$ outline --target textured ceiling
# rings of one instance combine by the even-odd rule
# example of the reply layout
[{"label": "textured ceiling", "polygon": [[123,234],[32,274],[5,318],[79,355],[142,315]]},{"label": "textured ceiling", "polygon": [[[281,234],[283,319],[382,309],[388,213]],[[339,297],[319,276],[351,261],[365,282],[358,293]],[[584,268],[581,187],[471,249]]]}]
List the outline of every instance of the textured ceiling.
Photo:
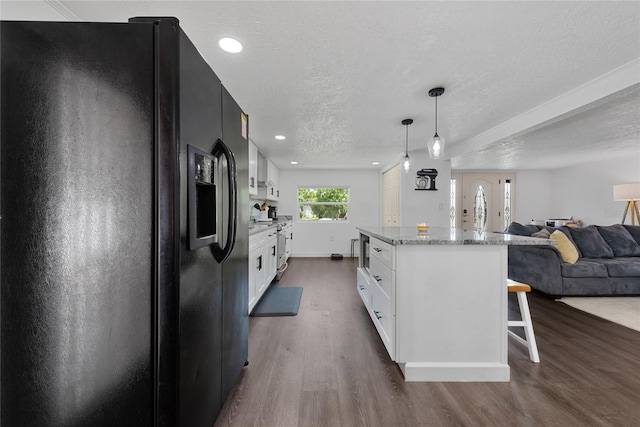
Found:
[{"label": "textured ceiling", "polygon": [[[426,94],[431,87],[442,86],[447,90],[438,103],[438,133],[448,141],[454,169],[508,169],[561,167],[598,158],[605,143],[608,155],[627,153],[640,157],[640,94],[636,86],[640,81],[640,2],[416,2],[338,1],[133,2],[105,2],[49,1],[42,3],[73,20],[123,22],[131,16],[176,16],[193,42],[250,117],[250,137],[279,168],[292,168],[289,161],[298,161],[297,168],[371,168],[374,160],[385,166],[401,157],[405,140],[404,118],[415,119],[409,130],[409,149],[426,150],[426,142],[434,133],[434,101]],[[537,108],[582,86],[584,95],[575,95],[554,115],[529,114]],[[3,19],[41,19],[35,12],[2,1]],[[236,36],[244,45],[243,53],[233,55],[220,51],[216,41],[223,36]],[[600,76],[625,67],[627,79],[614,78],[605,84]],[[288,136],[284,142],[273,139],[276,133]]]}]

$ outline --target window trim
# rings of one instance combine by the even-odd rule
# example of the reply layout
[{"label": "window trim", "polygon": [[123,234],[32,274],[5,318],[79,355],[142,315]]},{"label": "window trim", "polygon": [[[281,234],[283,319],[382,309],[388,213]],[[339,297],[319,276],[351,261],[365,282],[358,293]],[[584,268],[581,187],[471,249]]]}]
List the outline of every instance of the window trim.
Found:
[{"label": "window trim", "polygon": [[[323,185],[319,186],[303,185],[298,185],[296,191],[296,200],[297,208],[296,223],[307,224],[319,223],[338,224],[336,223],[344,224],[350,222],[351,206],[351,186],[347,185]],[[346,219],[329,220],[325,219],[307,220],[300,220],[300,205],[346,205],[347,207]],[[348,202],[300,202],[299,197],[299,189],[346,189],[348,192]]]}]

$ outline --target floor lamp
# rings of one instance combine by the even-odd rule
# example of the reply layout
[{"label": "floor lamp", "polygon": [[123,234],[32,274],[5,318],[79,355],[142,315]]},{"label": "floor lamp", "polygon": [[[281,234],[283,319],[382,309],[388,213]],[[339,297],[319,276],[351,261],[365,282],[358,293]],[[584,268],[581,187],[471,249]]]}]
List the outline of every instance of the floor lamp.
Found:
[{"label": "floor lamp", "polygon": [[628,211],[631,211],[631,221],[632,225],[636,225],[636,221],[640,226],[640,212],[638,206],[638,200],[640,200],[640,183],[632,183],[628,184],[624,184],[614,185],[613,189],[615,201],[627,201],[621,224],[624,224]]}]

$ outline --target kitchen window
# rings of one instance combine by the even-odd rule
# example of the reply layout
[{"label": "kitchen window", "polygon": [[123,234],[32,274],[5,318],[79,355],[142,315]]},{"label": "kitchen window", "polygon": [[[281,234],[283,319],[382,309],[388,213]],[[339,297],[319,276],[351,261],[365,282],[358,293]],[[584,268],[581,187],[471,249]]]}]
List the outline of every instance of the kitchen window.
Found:
[{"label": "kitchen window", "polygon": [[298,201],[299,221],[311,222],[314,221],[344,221],[348,220],[349,204],[349,187],[305,187],[303,188],[298,188]]}]

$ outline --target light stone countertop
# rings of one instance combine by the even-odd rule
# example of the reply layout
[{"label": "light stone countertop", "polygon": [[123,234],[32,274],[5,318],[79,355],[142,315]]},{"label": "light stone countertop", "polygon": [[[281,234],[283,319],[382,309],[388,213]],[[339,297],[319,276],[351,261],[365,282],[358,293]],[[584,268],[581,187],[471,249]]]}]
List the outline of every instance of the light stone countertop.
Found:
[{"label": "light stone countertop", "polygon": [[257,234],[270,229],[274,229],[280,224],[288,223],[292,222],[291,216],[279,216],[276,220],[268,221],[253,221],[249,222],[249,236]]},{"label": "light stone countertop", "polygon": [[460,229],[454,229],[443,227],[430,227],[426,233],[418,233],[416,227],[355,227],[364,234],[374,237],[393,245],[532,245],[536,246],[555,245],[555,240],[498,233],[478,233],[474,231],[468,231]]}]

